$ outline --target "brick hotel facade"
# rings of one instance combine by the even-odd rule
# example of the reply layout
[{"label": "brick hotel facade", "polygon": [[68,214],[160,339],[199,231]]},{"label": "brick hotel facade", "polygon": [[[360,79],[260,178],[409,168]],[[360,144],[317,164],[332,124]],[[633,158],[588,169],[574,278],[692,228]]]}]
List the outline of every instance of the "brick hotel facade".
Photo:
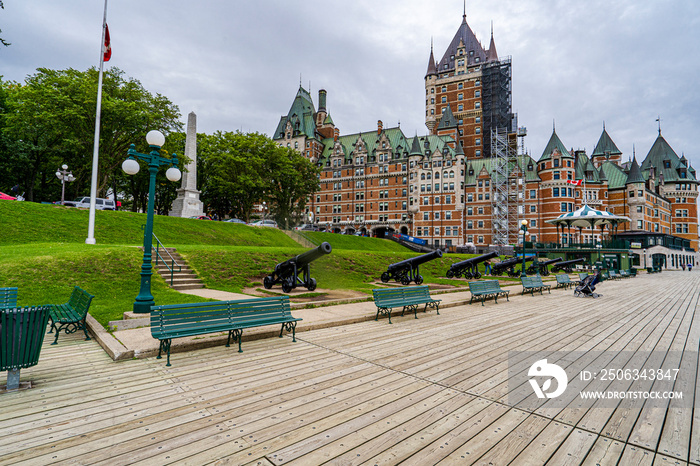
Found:
[{"label": "brick hotel facade", "polygon": [[[334,231],[361,232],[377,236],[393,231],[419,237],[438,247],[517,243],[519,221],[527,219],[531,242],[591,242],[591,231],[563,231],[545,222],[565,212],[572,212],[584,204],[630,218],[632,222],[622,224],[618,231],[673,235],[688,241],[696,251],[698,243],[696,172],[684,156],[679,157],[660,133],[640,165],[634,157],[626,161],[605,128],[590,156],[583,151],[567,150],[555,130],[538,160],[526,154],[517,154],[517,136],[525,136],[511,110],[511,58],[499,59],[492,32],[488,49],[483,48],[467,23],[465,14],[459,29],[439,62],[434,59],[432,46],[425,78],[427,135],[406,137],[399,127],[386,128],[380,119],[376,127],[360,133],[341,135],[326,108],[327,91],[319,90],[317,111],[308,91],[300,87],[288,113],[282,117],[272,138],[281,145],[294,148],[321,167],[320,190],[311,200],[309,210],[314,213],[315,222]],[[585,187],[571,185],[567,180],[585,180]],[[600,230],[592,235],[600,240]]]}]

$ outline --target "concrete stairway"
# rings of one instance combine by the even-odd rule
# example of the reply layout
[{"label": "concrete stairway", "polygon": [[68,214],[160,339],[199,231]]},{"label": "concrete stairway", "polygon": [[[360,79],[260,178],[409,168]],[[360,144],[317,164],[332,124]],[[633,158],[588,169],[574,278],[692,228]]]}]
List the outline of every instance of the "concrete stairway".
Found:
[{"label": "concrete stairway", "polygon": [[[174,248],[167,248],[169,255],[161,249],[160,254],[166,261],[169,266],[164,265],[160,259],[155,266],[156,256],[154,248],[153,252],[153,259],[154,269],[163,277],[167,284],[176,290],[187,290],[204,288],[204,285],[194,272],[190,268],[186,262]],[[171,264],[173,258],[176,265],[174,269],[172,286],[170,283],[171,279],[171,274],[168,268]],[[180,271],[178,271],[178,264],[180,267]]]}]

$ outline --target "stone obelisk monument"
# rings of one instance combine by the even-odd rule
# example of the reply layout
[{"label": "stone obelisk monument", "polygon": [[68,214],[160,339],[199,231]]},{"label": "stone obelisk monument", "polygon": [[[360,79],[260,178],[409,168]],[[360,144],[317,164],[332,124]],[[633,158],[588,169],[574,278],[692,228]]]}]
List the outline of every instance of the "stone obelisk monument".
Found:
[{"label": "stone obelisk monument", "polygon": [[199,216],[203,215],[203,204],[199,198],[200,192],[197,188],[197,172],[196,165],[197,161],[196,126],[196,114],[192,111],[188,116],[187,129],[185,147],[185,155],[192,161],[185,167],[187,171],[183,171],[182,182],[181,188],[177,190],[178,196],[173,202],[172,208],[169,214],[170,216],[185,217]]}]

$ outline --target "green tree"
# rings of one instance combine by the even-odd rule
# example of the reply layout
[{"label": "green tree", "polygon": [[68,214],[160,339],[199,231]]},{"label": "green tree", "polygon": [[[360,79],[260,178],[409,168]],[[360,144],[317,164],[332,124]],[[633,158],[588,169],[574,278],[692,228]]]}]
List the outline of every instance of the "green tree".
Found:
[{"label": "green tree", "polygon": [[[24,83],[2,83],[6,94],[4,111],[1,116],[0,128],[7,139],[7,145],[20,147],[20,159],[9,162],[23,167],[16,175],[17,181],[26,191],[28,200],[55,200],[60,185],[53,175],[62,162],[68,164],[77,179],[68,188],[75,195],[89,194],[91,176],[98,73],[95,67],[83,72],[72,69],[54,70],[39,68],[36,74],[29,76]],[[182,129],[178,107],[160,94],[150,94],[136,79],[124,77],[124,73],[115,67],[104,72],[103,85],[97,195],[102,197],[109,187],[123,190],[140,200],[145,196],[142,184],[133,179],[129,180],[120,168],[130,143],[135,143],[140,152],[146,151],[145,134],[152,129],[158,129],[165,134]],[[6,154],[2,159],[15,158],[15,154]],[[133,208],[141,207],[141,202],[136,201]],[[6,162],[0,159],[0,171]]]},{"label": "green tree", "polygon": [[318,190],[318,169],[296,151],[280,147],[268,137],[258,133],[218,132],[210,136],[198,135],[198,185],[202,191],[202,199],[208,211],[222,217],[227,215],[251,221],[255,206],[265,201],[269,204],[271,213],[281,226],[287,227],[301,216],[306,205],[307,197]]},{"label": "green tree", "polygon": [[266,159],[263,169],[267,183],[264,197],[269,203],[273,217],[281,227],[287,229],[300,222],[309,197],[319,190],[319,184],[318,177],[321,170],[296,151],[290,148],[277,146],[274,142],[275,147]]},{"label": "green tree", "polygon": [[263,162],[268,152],[276,146],[265,136],[257,133],[225,132],[218,131],[213,135],[198,139],[198,159],[199,163],[198,177],[201,181],[202,199],[208,211],[222,217],[227,215],[249,221],[255,203],[261,202],[265,184],[262,171]]}]

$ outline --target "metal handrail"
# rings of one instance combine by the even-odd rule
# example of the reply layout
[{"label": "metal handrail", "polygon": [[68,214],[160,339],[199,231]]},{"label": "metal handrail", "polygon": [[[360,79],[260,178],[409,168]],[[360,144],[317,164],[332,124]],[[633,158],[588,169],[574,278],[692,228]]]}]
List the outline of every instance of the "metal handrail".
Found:
[{"label": "metal handrail", "polygon": [[[171,281],[170,285],[172,286],[174,281],[174,273],[176,266],[178,272],[181,272],[181,265],[176,263],[175,259],[173,257],[167,249],[161,242],[158,238],[154,232],[153,235],[156,241],[156,248],[155,246],[156,254],[155,265],[158,266],[158,260],[160,259],[170,272],[170,277]],[[169,257],[171,261],[171,265],[169,266],[165,259],[161,256],[160,251],[160,247],[166,252]]]}]

